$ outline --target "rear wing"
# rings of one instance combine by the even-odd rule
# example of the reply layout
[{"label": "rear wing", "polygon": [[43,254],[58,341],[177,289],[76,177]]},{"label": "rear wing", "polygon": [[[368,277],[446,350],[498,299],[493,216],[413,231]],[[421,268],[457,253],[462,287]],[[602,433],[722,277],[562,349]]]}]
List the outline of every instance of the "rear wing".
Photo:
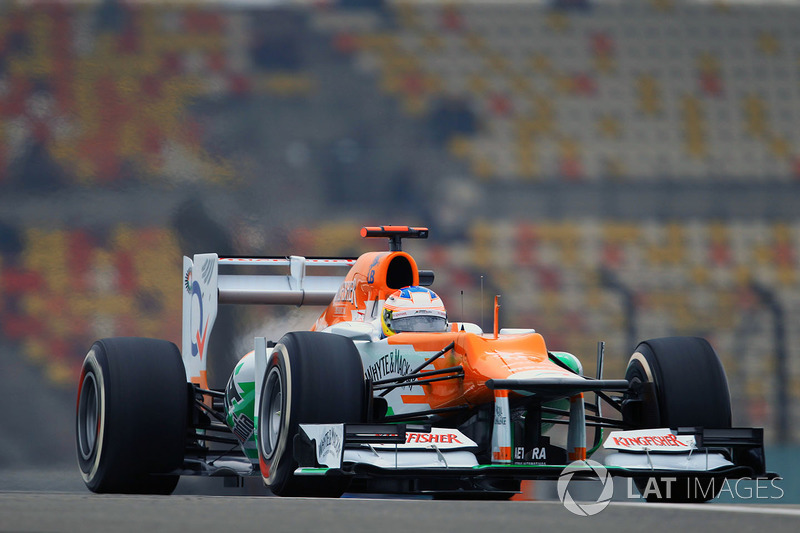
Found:
[{"label": "rear wing", "polygon": [[[219,304],[314,305],[326,306],[332,301],[348,271],[355,263],[357,259],[343,258],[307,258],[299,256],[279,257],[220,257],[215,253],[193,255],[193,259],[183,256],[183,284],[182,355],[188,380],[207,389],[207,342],[215,321]],[[307,275],[306,269],[308,267],[329,267],[335,275]],[[221,274],[220,267],[225,267],[225,272]]]}]

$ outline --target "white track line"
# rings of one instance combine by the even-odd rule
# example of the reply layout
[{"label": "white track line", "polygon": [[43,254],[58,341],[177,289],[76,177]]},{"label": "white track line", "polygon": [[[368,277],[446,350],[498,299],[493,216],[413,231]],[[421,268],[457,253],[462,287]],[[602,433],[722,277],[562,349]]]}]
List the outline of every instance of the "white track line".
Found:
[{"label": "white track line", "polygon": [[778,507],[749,504],[738,505],[716,504],[711,503],[701,504],[661,503],[649,503],[615,502],[611,501],[610,507],[623,507],[634,506],[640,509],[642,505],[648,508],[713,512],[725,512],[754,514],[777,515],[793,516],[800,517],[800,508],[794,508]]}]

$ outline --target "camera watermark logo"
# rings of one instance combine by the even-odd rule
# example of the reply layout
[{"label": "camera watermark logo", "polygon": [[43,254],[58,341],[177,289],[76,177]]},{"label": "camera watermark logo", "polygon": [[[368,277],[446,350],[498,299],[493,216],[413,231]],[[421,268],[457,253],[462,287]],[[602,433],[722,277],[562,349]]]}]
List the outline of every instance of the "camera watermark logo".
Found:
[{"label": "camera watermark logo", "polygon": [[[584,461],[575,461],[571,463],[561,472],[557,484],[557,492],[560,500],[567,510],[578,516],[593,516],[603,511],[609,504],[613,495],[613,481],[606,468],[596,461],[588,460]],[[602,485],[602,490],[595,501],[585,502],[579,502],[575,500],[569,490],[570,482],[576,472],[587,473],[588,469],[595,475]]]}]

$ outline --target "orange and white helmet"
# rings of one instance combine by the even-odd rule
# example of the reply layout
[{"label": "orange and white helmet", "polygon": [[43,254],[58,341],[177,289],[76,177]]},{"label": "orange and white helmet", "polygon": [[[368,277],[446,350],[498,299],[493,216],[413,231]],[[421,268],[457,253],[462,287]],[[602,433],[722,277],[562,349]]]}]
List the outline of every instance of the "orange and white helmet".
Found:
[{"label": "orange and white helmet", "polygon": [[447,314],[442,301],[436,293],[426,288],[418,286],[411,286],[397,290],[386,299],[381,316],[381,322],[384,335],[389,336],[402,332],[442,332],[447,330]]}]

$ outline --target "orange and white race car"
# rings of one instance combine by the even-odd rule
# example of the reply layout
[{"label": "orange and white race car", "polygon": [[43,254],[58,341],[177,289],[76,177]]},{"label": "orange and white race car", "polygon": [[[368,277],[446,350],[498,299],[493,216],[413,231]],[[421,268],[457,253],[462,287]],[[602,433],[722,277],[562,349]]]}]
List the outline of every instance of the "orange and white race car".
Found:
[{"label": "orange and white race car", "polygon": [[[358,258],[232,257],[204,254],[184,259],[183,350],[168,342],[136,338],[106,338],[94,343],[83,364],[77,402],[77,445],[80,470],[87,487],[96,492],[171,493],[181,475],[261,476],[273,494],[339,496],[344,492],[421,493],[444,497],[508,498],[519,491],[522,479],[556,479],[569,464],[572,475],[590,477],[596,473],[586,459],[602,448],[603,466],[610,474],[633,478],[639,487],[667,488],[648,492],[668,501],[702,501],[714,498],[720,489],[695,491],[699,481],[775,476],[766,472],[761,428],[731,428],[731,408],[726,376],[717,355],[705,339],[676,337],[642,341],[631,356],[624,379],[603,379],[603,343],[598,343],[597,376],[585,376],[580,359],[569,353],[549,350],[543,337],[532,329],[503,329],[498,326],[496,301],[493,331],[485,332],[475,324],[449,321],[444,304],[432,289],[434,272],[419,269],[413,257],[401,249],[403,238],[427,238],[427,228],[387,226],[362,228],[362,237],[388,237],[391,250],[366,253]],[[225,390],[211,390],[207,383],[208,342],[220,304],[326,305],[310,331],[290,331],[275,341],[256,336],[253,350],[238,361]]]}]

